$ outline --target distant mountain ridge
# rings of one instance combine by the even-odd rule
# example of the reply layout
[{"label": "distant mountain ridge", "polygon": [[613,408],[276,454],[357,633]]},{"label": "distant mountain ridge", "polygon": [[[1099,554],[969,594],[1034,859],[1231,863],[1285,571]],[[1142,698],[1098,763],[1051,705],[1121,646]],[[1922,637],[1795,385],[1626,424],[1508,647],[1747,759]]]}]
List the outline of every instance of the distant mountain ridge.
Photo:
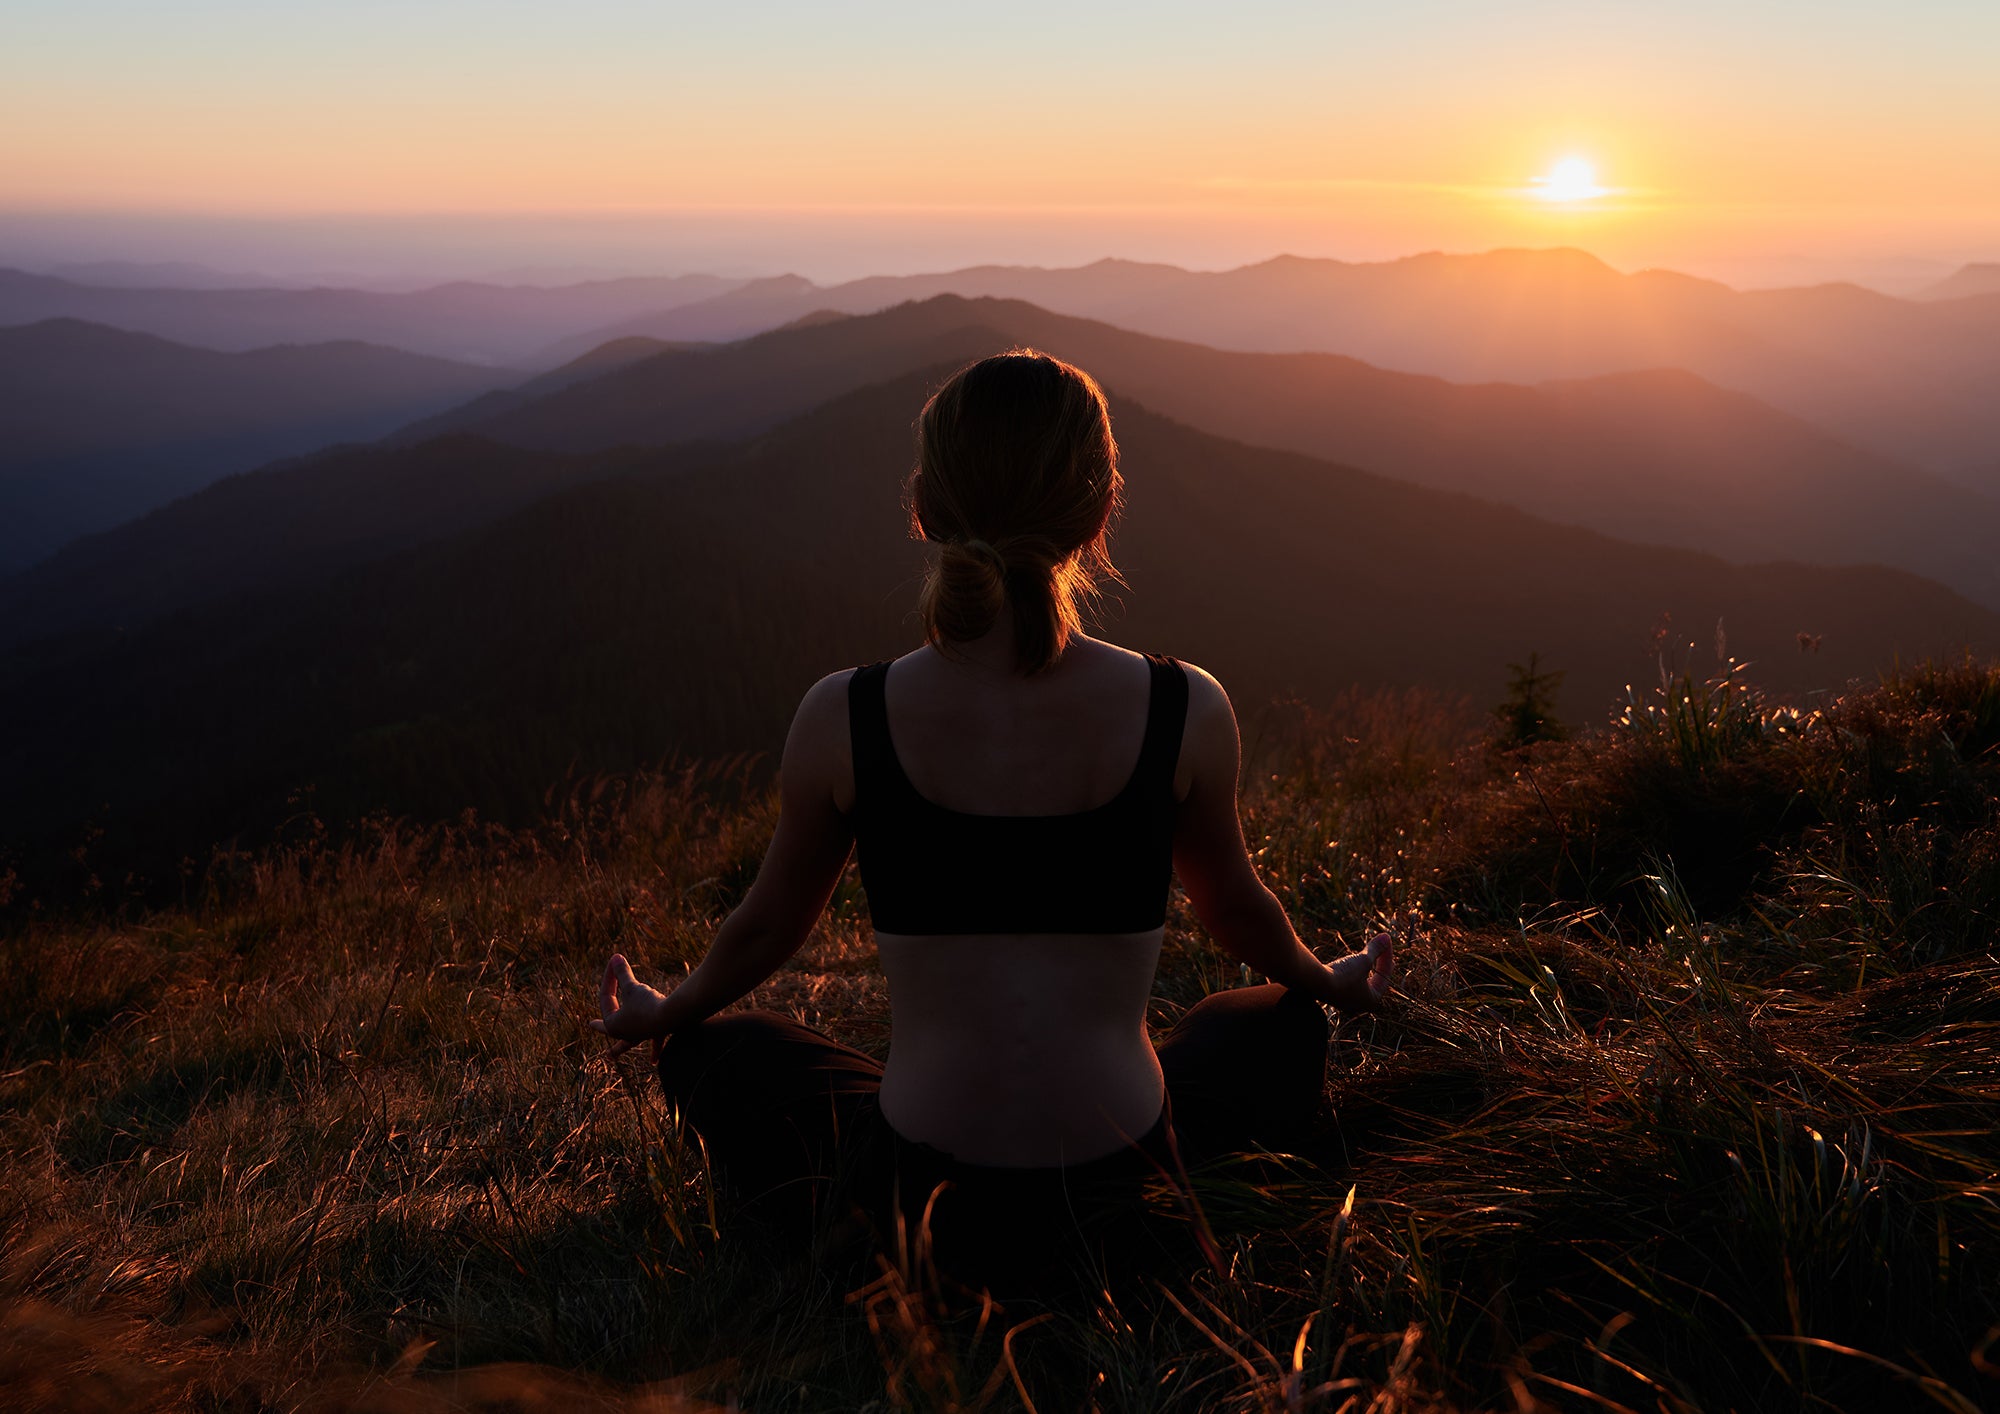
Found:
[{"label": "distant mountain ridge", "polygon": [[[484,526],[346,569],[322,585],[218,600],[131,633],[51,642],[9,661],[0,686],[0,834],[50,837],[108,803],[112,829],[216,836],[292,814],[300,788],[330,818],[378,808],[451,816],[469,805],[506,818],[537,810],[546,787],[570,773],[641,766],[671,754],[773,749],[799,693],[821,673],[909,648],[921,549],[907,539],[899,496],[914,411],[945,367],[857,389],[728,449],[611,453],[599,470]],[[1114,404],[1131,497],[1113,549],[1130,583],[1109,612],[1114,637],[1210,666],[1254,721],[1262,704],[1289,693],[1320,701],[1350,685],[1422,685],[1489,699],[1528,651],[1566,672],[1564,712],[1594,720],[1624,684],[1654,672],[1647,632],[1664,610],[1706,645],[1718,617],[1767,685],[1782,692],[1837,686],[1898,654],[2000,645],[2000,617],[1914,576],[1888,570],[1728,565],[1711,557],[1620,542],[1487,503],[1202,434],[1121,399]],[[445,443],[376,454],[435,459]],[[1800,653],[1798,631],[1825,634],[1821,653]]]},{"label": "distant mountain ridge", "polygon": [[233,473],[344,441],[373,439],[410,420],[490,389],[503,377],[494,370],[353,342],[222,353],[70,319],[0,329],[0,569],[25,567],[79,536],[106,529]]},{"label": "distant mountain ridge", "polygon": [[[519,388],[490,394],[398,434],[406,445],[454,434],[458,439],[404,459],[384,447],[331,453],[296,467],[236,479],[69,549],[32,572],[0,583],[0,642],[97,625],[128,625],[213,595],[296,582],[393,547],[485,523],[544,490],[589,479],[605,452],[737,440],[767,431],[825,401],[929,367],[953,365],[1022,343],[1078,361],[1114,391],[1213,433],[1522,508],[1546,520],[1589,527],[1625,540],[1703,550],[1746,564],[1779,557],[1831,564],[1890,563],[1946,581],[1990,605],[2000,605],[2000,563],[1989,549],[2000,529],[2000,507],[1964,489],[1844,446],[1806,424],[1682,372],[1658,371],[1529,386],[1471,385],[1384,371],[1341,356],[1234,354],[1056,315],[1016,301],[940,296],[867,316],[813,319],[736,344],[677,349],[628,340]],[[346,499],[355,507],[330,516],[324,508]],[[440,477],[454,490],[426,491]]]},{"label": "distant mountain ridge", "polygon": [[109,288],[148,289],[224,289],[280,287],[297,288],[312,282],[296,280],[277,280],[263,275],[225,271],[195,262],[102,260],[68,263],[46,267],[36,273],[81,285]]},{"label": "distant mountain ridge", "polygon": [[1845,284],[1751,292],[1663,270],[1624,275],[1582,250],[1499,250],[1476,255],[1431,253],[1371,264],[1286,256],[1231,270],[1204,273],[1113,259],[1071,269],[988,266],[940,274],[872,278],[798,292],[787,302],[771,290],[740,302],[734,292],[649,316],[627,318],[562,344],[572,353],[600,334],[715,340],[744,337],[821,307],[857,315],[940,293],[1011,298],[1130,329],[1244,352],[1338,352],[1380,367],[1470,382],[1527,382],[1676,367],[1762,399],[1891,458],[1979,482],[2000,439],[2000,402],[1986,391],[2000,381],[2000,300],[1906,300]]},{"label": "distant mountain ridge", "polygon": [[1965,265],[1948,277],[1919,291],[1916,297],[1929,300],[1948,299],[2000,294],[2000,262],[1973,262]]},{"label": "distant mountain ridge", "polygon": [[704,276],[596,281],[552,288],[464,282],[400,294],[328,289],[282,290],[107,289],[0,270],[0,324],[69,315],[205,346],[238,349],[281,341],[357,338],[449,357],[541,369],[567,362],[612,339],[640,336],[678,343],[734,341],[827,308],[855,315],[942,293],[1009,298],[1143,332],[1247,352],[1336,352],[1385,368],[1467,381],[1528,383],[1675,367],[1757,397],[1881,455],[1999,493],[1992,452],[2000,433],[2000,296],[1982,294],[1985,267],[1967,267],[1938,298],[1902,299],[1848,284],[1746,291],[1668,271],[1619,272],[1582,250],[1556,249],[1422,254],[1372,264],[1287,256],[1220,272],[1112,259],[1070,269],[984,266],[949,272],[866,278],[824,288],[795,275],[735,280]]},{"label": "distant mountain ridge", "polygon": [[646,308],[667,309],[736,289],[743,280],[697,274],[669,277],[637,277],[554,286],[451,282],[407,293],[330,288],[214,288],[99,286],[0,268],[0,326],[63,317],[76,318],[221,351],[244,351],[276,344],[358,340],[454,360],[521,367],[554,341]]}]

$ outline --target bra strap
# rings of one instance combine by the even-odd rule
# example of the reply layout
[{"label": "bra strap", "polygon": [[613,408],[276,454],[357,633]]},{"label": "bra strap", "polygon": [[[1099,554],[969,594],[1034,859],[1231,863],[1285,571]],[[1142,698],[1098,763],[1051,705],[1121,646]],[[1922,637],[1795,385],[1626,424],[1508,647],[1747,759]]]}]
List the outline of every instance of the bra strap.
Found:
[{"label": "bra strap", "polygon": [[1184,668],[1174,659],[1161,655],[1147,654],[1151,677],[1147,723],[1135,779],[1144,789],[1171,794],[1181,749],[1189,700],[1189,688]]},{"label": "bra strap", "polygon": [[889,661],[883,660],[858,669],[850,677],[848,691],[850,738],[857,812],[882,802],[892,794],[899,769],[888,727],[886,711],[886,677]]}]

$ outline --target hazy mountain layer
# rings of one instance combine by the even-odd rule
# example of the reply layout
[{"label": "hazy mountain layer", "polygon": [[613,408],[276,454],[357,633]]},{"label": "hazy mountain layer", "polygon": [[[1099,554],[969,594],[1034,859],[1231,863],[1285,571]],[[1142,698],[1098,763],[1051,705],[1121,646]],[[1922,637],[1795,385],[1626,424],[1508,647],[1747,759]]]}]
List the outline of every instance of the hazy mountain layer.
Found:
[{"label": "hazy mountain layer", "polygon": [[202,289],[105,287],[0,268],[0,326],[61,317],[78,318],[214,349],[242,351],[278,343],[362,340],[446,358],[518,366],[555,341],[647,309],[662,310],[734,289],[743,281],[703,275],[607,280],[552,287],[459,281],[406,293],[326,288]]},{"label": "hazy mountain layer", "polygon": [[1917,298],[1925,299],[1948,299],[2000,294],[2000,262],[1977,262],[1966,264],[1950,276],[1920,291]]},{"label": "hazy mountain layer", "polygon": [[0,330],[0,569],[28,565],[78,536],[119,524],[223,476],[340,441],[372,439],[422,414],[459,402],[499,381],[495,370],[355,343],[269,348],[236,355],[189,347],[158,338],[65,319]]},{"label": "hazy mountain layer", "polygon": [[[920,548],[906,540],[900,498],[912,415],[939,369],[847,395],[707,463],[644,453],[485,528],[351,570],[320,590],[247,596],[168,618],[134,634],[47,644],[0,675],[1,829],[47,833],[107,804],[120,829],[206,836],[291,813],[301,786],[331,815],[378,807],[451,814],[468,805],[508,815],[534,809],[548,784],[571,772],[635,766],[667,755],[773,748],[798,695],[818,674],[910,647]],[[1321,699],[1350,685],[1418,684],[1492,700],[1510,662],[1534,651],[1568,675],[1563,705],[1574,718],[1598,719],[1626,683],[1655,676],[1648,632],[1665,611],[1707,650],[1718,617],[1764,683],[1788,691],[1835,687],[1890,660],[1961,645],[2000,648],[2000,618],[1935,585],[1896,571],[1733,566],[1690,552],[1634,546],[1471,499],[1209,436],[1119,402],[1131,507],[1114,545],[1130,582],[1108,624],[1115,637],[1201,662],[1220,674],[1251,721],[1274,696]],[[1818,654],[1798,650],[1800,631],[1826,635]]]}]

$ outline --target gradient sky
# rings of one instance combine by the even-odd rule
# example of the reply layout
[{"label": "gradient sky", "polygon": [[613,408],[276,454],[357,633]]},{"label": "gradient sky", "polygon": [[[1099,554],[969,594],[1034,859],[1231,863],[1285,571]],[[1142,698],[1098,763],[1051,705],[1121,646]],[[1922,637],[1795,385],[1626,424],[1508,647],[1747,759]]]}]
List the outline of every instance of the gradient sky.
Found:
[{"label": "gradient sky", "polygon": [[[279,259],[338,261],[342,230],[367,259],[640,263],[646,253],[788,263],[822,275],[964,258],[1063,259],[1117,253],[1219,265],[1284,251],[1374,258],[1422,249],[1577,243],[1620,263],[1718,270],[1791,260],[1803,271],[2000,257],[2000,3],[1559,3],[1229,4],[674,4],[215,0],[0,0],[0,241],[76,239],[77,256],[137,255],[103,233],[146,232],[164,255]],[[1535,198],[1530,179],[1572,153],[1592,159],[1610,195],[1569,208]]]}]

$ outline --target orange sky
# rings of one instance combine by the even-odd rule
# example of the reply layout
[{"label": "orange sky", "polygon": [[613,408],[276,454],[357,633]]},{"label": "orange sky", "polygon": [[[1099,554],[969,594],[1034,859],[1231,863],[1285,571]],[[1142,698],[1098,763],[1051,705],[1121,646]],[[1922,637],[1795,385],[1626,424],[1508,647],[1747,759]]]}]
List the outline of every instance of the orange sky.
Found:
[{"label": "orange sky", "polygon": [[[1027,243],[1068,230],[1166,247],[1122,252],[1221,263],[1282,250],[1357,256],[1515,244],[1581,244],[1623,264],[1714,264],[1788,252],[1803,260],[2000,258],[2000,5],[1686,4],[1651,15],[1604,4],[1399,4],[1390,15],[1345,15],[1330,5],[1155,6],[1017,3],[970,21],[918,5],[758,5],[719,15],[682,6],[583,0],[555,11],[498,3],[111,4],[73,0],[11,26],[0,81],[0,212],[305,218],[424,213],[776,212],[806,239],[812,218],[974,229],[983,212]],[[1530,179],[1571,153],[1591,158],[1611,195],[1565,208],[1528,194]]]}]

